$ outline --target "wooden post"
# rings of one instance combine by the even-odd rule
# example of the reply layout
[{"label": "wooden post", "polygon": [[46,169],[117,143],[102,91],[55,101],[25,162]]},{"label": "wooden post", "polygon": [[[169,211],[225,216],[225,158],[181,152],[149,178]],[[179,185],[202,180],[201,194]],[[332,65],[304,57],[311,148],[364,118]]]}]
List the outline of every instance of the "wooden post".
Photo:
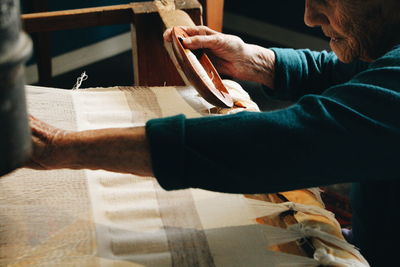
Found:
[{"label": "wooden post", "polygon": [[[34,48],[34,53],[37,64],[39,80],[39,84],[43,86],[49,86],[52,78],[52,65],[51,46],[50,33],[46,32],[36,32],[32,33],[32,37]],[[35,12],[42,12],[48,10],[48,0],[35,0],[28,2],[28,6]]]},{"label": "wooden post", "polygon": [[201,5],[202,3],[204,15],[203,16],[205,25],[215,30],[220,32],[222,31],[223,21],[224,0],[200,0]]}]

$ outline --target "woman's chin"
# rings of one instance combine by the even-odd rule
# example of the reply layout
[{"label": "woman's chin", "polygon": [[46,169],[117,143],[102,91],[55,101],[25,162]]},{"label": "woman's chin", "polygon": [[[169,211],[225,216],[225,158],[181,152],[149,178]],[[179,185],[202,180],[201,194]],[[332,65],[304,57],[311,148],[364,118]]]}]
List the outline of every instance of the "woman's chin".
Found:
[{"label": "woman's chin", "polygon": [[332,50],[336,55],[340,61],[344,63],[348,63],[352,62],[355,58],[355,54],[354,52],[347,43],[345,39],[331,39],[330,42],[330,46]]}]

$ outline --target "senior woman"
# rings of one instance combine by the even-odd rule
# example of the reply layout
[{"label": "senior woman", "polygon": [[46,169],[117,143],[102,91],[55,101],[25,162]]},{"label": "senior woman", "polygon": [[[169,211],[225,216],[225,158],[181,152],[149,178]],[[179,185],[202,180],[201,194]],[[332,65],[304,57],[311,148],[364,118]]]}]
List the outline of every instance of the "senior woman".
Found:
[{"label": "senior woman", "polygon": [[[296,101],[294,105],[277,111],[259,113],[243,112],[233,115],[187,119],[183,115],[148,121],[145,127],[125,129],[108,129],[79,132],[66,132],[32,119],[32,129],[35,148],[32,160],[38,168],[100,168],[113,171],[155,176],[165,189],[196,187],[225,192],[256,193],[274,192],[344,182],[353,182],[353,226],[354,242],[373,266],[383,266],[389,259],[394,259],[399,240],[397,196],[400,174],[398,167],[400,147],[400,6],[399,0],[306,0],[305,23],[310,27],[319,26],[330,41],[330,45],[334,53],[286,49],[268,49],[244,43],[240,38],[215,32],[205,27],[184,28],[191,37],[184,39],[184,45],[190,49],[204,48],[208,49],[219,72],[238,79],[259,82],[266,86],[275,96]],[[171,30],[166,30],[165,39],[169,41]]]}]

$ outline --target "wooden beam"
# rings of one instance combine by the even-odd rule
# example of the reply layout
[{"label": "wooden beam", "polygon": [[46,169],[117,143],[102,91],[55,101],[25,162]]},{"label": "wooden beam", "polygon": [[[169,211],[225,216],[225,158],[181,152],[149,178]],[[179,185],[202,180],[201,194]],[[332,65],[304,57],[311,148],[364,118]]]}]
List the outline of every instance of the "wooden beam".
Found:
[{"label": "wooden beam", "polygon": [[129,24],[132,20],[132,8],[130,3],[125,5],[119,5],[98,7],[50,12],[46,12],[27,14],[23,14],[22,18],[24,26],[24,30],[29,33],[55,31],[79,28],[108,25],[119,24]]},{"label": "wooden beam", "polygon": [[[151,8],[149,8],[148,2],[136,2],[128,4],[79,9],[59,11],[24,14],[21,16],[23,21],[25,31],[29,33],[55,31],[79,28],[119,24],[128,24],[132,22],[133,16],[132,9],[139,13],[149,12],[150,13],[157,12],[157,11],[153,4]],[[180,0],[176,0],[176,9],[191,10],[198,8],[200,4],[195,0],[188,0],[184,1]]]}]

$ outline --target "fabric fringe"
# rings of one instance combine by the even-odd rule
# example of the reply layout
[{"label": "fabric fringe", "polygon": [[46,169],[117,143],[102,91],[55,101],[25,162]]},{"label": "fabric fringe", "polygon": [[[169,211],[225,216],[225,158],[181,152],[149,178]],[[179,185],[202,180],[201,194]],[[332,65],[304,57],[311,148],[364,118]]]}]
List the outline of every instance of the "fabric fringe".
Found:
[{"label": "fabric fringe", "polygon": [[261,214],[261,213],[265,216],[275,216],[280,214],[286,211],[291,211],[289,210],[301,212],[308,214],[312,214],[319,215],[326,217],[330,219],[335,219],[335,215],[331,212],[327,210],[314,206],[305,205],[292,202],[277,203],[273,203],[259,200],[251,199],[246,198],[246,200],[251,206],[257,210],[257,214]]}]

